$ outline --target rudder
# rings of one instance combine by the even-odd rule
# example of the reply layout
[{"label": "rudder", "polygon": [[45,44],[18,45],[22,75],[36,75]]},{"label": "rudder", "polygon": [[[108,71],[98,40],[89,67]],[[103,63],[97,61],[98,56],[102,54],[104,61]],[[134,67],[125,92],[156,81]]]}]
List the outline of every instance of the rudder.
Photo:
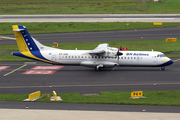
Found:
[{"label": "rudder", "polygon": [[28,32],[25,26],[17,25],[13,25],[12,27],[15,35],[18,47],[20,52],[36,51],[40,51],[39,50],[33,39]]}]

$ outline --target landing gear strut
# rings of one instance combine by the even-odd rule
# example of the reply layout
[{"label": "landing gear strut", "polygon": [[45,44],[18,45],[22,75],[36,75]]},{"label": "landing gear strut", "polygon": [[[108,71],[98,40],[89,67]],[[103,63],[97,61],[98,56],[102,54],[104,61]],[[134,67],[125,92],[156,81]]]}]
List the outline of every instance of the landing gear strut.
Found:
[{"label": "landing gear strut", "polygon": [[163,67],[162,65],[161,70],[164,71],[165,69],[164,65]]},{"label": "landing gear strut", "polygon": [[103,66],[104,65],[99,64],[101,65],[96,66],[95,69],[97,71],[102,70]]}]

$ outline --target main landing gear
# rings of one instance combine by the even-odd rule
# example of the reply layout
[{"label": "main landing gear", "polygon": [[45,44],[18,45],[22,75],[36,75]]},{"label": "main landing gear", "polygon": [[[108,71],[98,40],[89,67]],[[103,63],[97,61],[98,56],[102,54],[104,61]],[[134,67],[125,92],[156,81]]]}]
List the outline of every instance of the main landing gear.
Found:
[{"label": "main landing gear", "polygon": [[164,71],[165,70],[165,66],[161,66],[161,70]]},{"label": "main landing gear", "polygon": [[101,63],[100,65],[96,66],[95,69],[97,71],[98,71],[102,70],[103,66]]}]

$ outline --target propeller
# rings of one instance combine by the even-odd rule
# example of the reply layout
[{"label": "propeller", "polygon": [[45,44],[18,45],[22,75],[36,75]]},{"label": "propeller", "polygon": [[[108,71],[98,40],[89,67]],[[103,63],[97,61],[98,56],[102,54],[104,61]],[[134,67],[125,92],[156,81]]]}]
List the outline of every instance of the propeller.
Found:
[{"label": "propeller", "polygon": [[122,48],[122,46],[121,44],[120,50],[124,50]]},{"label": "propeller", "polygon": [[118,65],[119,63],[119,56],[123,55],[124,54],[119,51],[122,50],[122,44],[119,50],[119,46],[118,49],[117,54],[116,54],[118,58]]}]

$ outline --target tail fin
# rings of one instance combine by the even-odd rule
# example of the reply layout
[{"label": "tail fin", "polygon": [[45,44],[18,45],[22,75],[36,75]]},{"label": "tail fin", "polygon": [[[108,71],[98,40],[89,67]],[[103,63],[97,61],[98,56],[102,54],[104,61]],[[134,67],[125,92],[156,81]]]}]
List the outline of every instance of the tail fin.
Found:
[{"label": "tail fin", "polygon": [[[39,51],[39,48],[40,47],[41,47],[45,46],[41,44],[33,38],[31,37],[27,30],[25,26],[17,25],[13,25],[12,27],[15,35],[18,47],[20,52],[36,51]],[[38,47],[37,44],[38,45],[40,46]]]},{"label": "tail fin", "polygon": [[32,37],[30,35],[27,30],[25,26],[18,25],[14,25],[12,26],[16,39],[19,50],[19,52],[14,52],[11,54],[18,56],[32,59],[41,61],[50,63],[54,63],[52,62],[42,55],[41,51],[48,50],[57,50],[54,48],[48,47],[43,45],[37,41]]}]

